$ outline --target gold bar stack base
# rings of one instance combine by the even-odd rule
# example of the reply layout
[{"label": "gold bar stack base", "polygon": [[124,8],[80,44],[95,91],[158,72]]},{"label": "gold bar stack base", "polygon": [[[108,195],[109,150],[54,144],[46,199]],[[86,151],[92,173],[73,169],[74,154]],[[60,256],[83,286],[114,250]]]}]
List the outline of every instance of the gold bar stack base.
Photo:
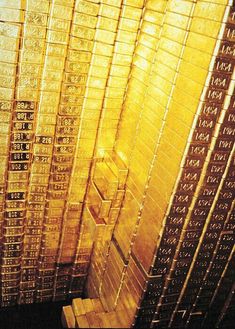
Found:
[{"label": "gold bar stack base", "polygon": [[72,305],[64,306],[62,312],[61,320],[62,322],[63,328],[126,328],[131,326],[131,319],[124,313],[126,312],[116,311],[106,312],[99,298],[91,299],[89,298],[85,299],[77,298],[72,300]]}]

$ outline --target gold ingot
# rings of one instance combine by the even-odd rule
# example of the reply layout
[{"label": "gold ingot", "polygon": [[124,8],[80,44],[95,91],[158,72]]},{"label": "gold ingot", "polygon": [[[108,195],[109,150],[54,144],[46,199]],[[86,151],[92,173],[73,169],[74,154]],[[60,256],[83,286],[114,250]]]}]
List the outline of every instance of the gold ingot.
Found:
[{"label": "gold ingot", "polygon": [[[51,70],[46,70],[43,72],[42,82],[45,84],[47,80],[48,81],[52,81],[53,82],[57,81],[58,83],[62,81],[62,73],[61,71]],[[43,81],[45,78],[45,82],[43,82]]]},{"label": "gold ingot", "polygon": [[64,75],[64,79],[63,79],[65,83],[71,83],[76,84],[80,83],[81,85],[85,85],[87,78],[87,74],[77,74],[69,73],[65,73]]},{"label": "gold ingot", "polygon": [[19,63],[19,73],[23,75],[26,75],[39,76],[41,71],[41,66],[40,64],[36,64],[32,63],[33,64],[23,63]]},{"label": "gold ingot", "polygon": [[192,21],[190,28],[190,31],[200,34],[208,36],[216,39],[218,35],[218,31],[220,30],[221,22],[212,21],[204,18],[195,17]]},{"label": "gold ingot", "polygon": [[45,41],[43,39],[35,38],[24,38],[22,44],[22,51],[29,50],[37,51],[38,53],[42,53],[45,47]]},{"label": "gold ingot", "polygon": [[17,51],[17,50],[19,47],[19,39],[17,38],[13,38],[0,35],[0,48],[4,50],[10,50]]},{"label": "gold ingot", "polygon": [[106,43],[112,45],[114,44],[115,38],[115,33],[110,31],[108,31],[97,29],[95,35],[95,40],[99,42],[102,42],[106,44]]},{"label": "gold ingot", "polygon": [[46,104],[51,106],[52,105],[57,105],[59,102],[60,97],[60,93],[58,92],[51,92],[43,91],[41,94],[41,105],[42,105]]},{"label": "gold ingot", "polygon": [[14,89],[6,88],[0,88],[0,99],[3,100],[12,100],[14,97]]},{"label": "gold ingot", "polygon": [[97,17],[88,15],[87,14],[79,13],[75,12],[73,18],[73,23],[75,23],[75,24],[91,28],[95,28],[97,23]]},{"label": "gold ingot", "polygon": [[126,31],[124,30],[118,29],[116,37],[116,41],[127,43],[131,43],[129,44],[135,43],[137,35],[137,32]]},{"label": "gold ingot", "polygon": [[183,106],[184,106],[189,109],[191,109],[192,112],[196,112],[197,106],[198,108],[199,101],[200,100],[196,99],[190,95],[186,93],[180,89],[176,85],[175,90],[173,96],[173,100],[174,100],[179,103]]},{"label": "gold ingot", "polygon": [[91,51],[92,51],[93,46],[93,42],[92,41],[79,38],[71,36],[70,39],[70,47],[76,50]]},{"label": "gold ingot", "polygon": [[[103,107],[103,117],[107,118],[105,119],[108,120],[118,120],[119,117],[121,112],[122,106],[116,106],[115,108]],[[108,135],[108,132],[107,133]]]},{"label": "gold ingot", "polygon": [[112,65],[110,69],[110,75],[112,76],[123,77],[127,77],[129,76],[130,68],[127,66],[128,67],[116,65]]},{"label": "gold ingot", "polygon": [[51,56],[60,57],[63,62],[64,60],[64,59],[66,56],[67,50],[67,46],[65,45],[60,44],[56,44],[48,43],[46,49],[46,56]]},{"label": "gold ingot", "polygon": [[110,121],[110,118],[103,118],[102,122],[101,123],[101,128],[104,130],[114,130],[116,129],[118,124],[118,120],[112,119]]},{"label": "gold ingot", "polygon": [[164,17],[164,14],[157,11],[147,10],[144,13],[144,20],[146,21],[154,24],[161,25]]},{"label": "gold ingot", "polygon": [[[113,6],[118,7],[120,7],[121,3],[121,0],[103,0],[102,3]],[[96,0],[97,2],[99,1],[97,0]]]},{"label": "gold ingot", "polygon": [[[158,207],[152,208],[146,206],[143,212],[143,219],[140,223],[139,229],[137,233],[137,238],[135,241],[133,248],[133,253],[147,273],[148,272],[152,263],[155,252],[156,245],[158,236],[160,231],[162,219],[160,217],[159,221],[155,220],[156,216],[151,212],[153,209],[157,212],[159,209]],[[150,222],[152,222],[152,225],[149,225]],[[145,250],[145,252],[142,251]]]},{"label": "gold ingot", "polygon": [[100,6],[100,8],[99,15],[110,18],[117,20],[119,19],[120,8],[115,7],[107,5],[102,3]]},{"label": "gold ingot", "polygon": [[158,51],[156,55],[155,62],[156,64],[158,60],[159,61],[165,64],[167,58],[167,65],[168,67],[176,72],[177,66],[178,66],[179,58],[161,49],[158,49]]},{"label": "gold ingot", "polygon": [[162,31],[162,37],[163,35],[165,39],[166,38],[170,40],[172,40],[179,43],[180,44],[184,44],[184,42],[187,31],[180,29],[180,28],[169,25],[164,25]]},{"label": "gold ingot", "polygon": [[97,4],[90,2],[82,0],[78,1],[76,1],[75,6],[75,10],[82,13],[94,16],[97,16],[99,12],[99,4]]},{"label": "gold ingot", "polygon": [[[226,1],[228,0],[214,0],[214,3],[221,4],[225,4],[226,6],[228,2]],[[210,2],[210,0],[204,0],[204,2]]]},{"label": "gold ingot", "polygon": [[58,71],[63,69],[64,67],[64,63],[65,59],[63,58],[51,56],[45,56],[45,59],[44,70],[54,70],[54,71],[58,70]]},{"label": "gold ingot", "polygon": [[[80,138],[83,139],[90,139],[94,140],[96,136],[97,132],[95,129],[83,129],[80,133]],[[80,158],[81,154],[85,158],[92,158],[93,152],[90,148],[88,151],[85,147],[84,150],[82,150],[78,149],[78,154]],[[83,152],[80,152],[81,151]]]},{"label": "gold ingot", "polygon": [[[75,323],[78,328],[80,327],[81,328],[89,328],[89,323],[87,318],[85,314],[80,315],[76,316],[76,321]],[[74,299],[73,300],[74,302]]]},{"label": "gold ingot", "polygon": [[180,74],[177,77],[176,84],[179,89],[183,90],[187,93],[192,96],[196,99],[199,99],[203,89],[203,85],[200,84]]},{"label": "gold ingot", "polygon": [[150,61],[145,59],[144,57],[140,56],[137,54],[135,56],[134,54],[133,60],[133,64],[139,68],[143,70],[148,74],[150,74],[151,69],[152,65],[152,61],[151,63]]},{"label": "gold ingot", "polygon": [[144,0],[124,0],[123,3],[124,5],[128,6],[132,6],[138,8],[142,8],[144,5]]},{"label": "gold ingot", "polygon": [[175,102],[176,101],[172,101],[171,104],[171,111],[168,113],[169,121],[171,116],[173,118],[170,120],[174,120],[173,117],[177,118],[179,120],[181,117],[182,122],[186,125],[191,127],[193,122],[194,116],[193,112],[189,110],[190,109],[184,107],[180,104]]},{"label": "gold ingot", "polygon": [[2,0],[0,6],[2,8],[8,8],[17,9],[21,9],[22,5],[22,0]]},{"label": "gold ingot", "polygon": [[120,87],[117,91],[117,88],[115,88],[107,87],[106,90],[106,97],[116,98],[123,97],[124,92],[125,94],[125,89],[120,89]]},{"label": "gold ingot", "polygon": [[[8,147],[9,139],[7,135],[0,135],[0,138],[1,152],[2,150],[1,154],[5,154],[3,153],[8,151]],[[2,123],[2,120],[1,121]]]},{"label": "gold ingot", "polygon": [[106,67],[99,66],[93,65],[90,66],[89,74],[94,77],[104,77],[108,76],[109,70],[109,69],[110,68]]},{"label": "gold ingot", "polygon": [[1,125],[1,133],[7,135],[10,133],[10,127],[9,123],[2,122]]},{"label": "gold ingot", "polygon": [[94,44],[92,52],[93,54],[107,56],[112,57],[113,51],[113,46],[109,44],[107,44],[100,42],[95,41]]},{"label": "gold ingot", "polygon": [[91,61],[91,65],[95,65],[100,66],[109,67],[111,62],[111,58],[109,57],[108,57],[101,55],[97,55],[93,56]]},{"label": "gold ingot", "polygon": [[30,179],[30,183],[33,184],[48,184],[49,177],[40,175],[36,175],[32,172],[31,171]]},{"label": "gold ingot", "polygon": [[24,37],[29,38],[38,38],[45,39],[46,33],[46,28],[44,27],[28,24],[26,24],[24,30]]},{"label": "gold ingot", "polygon": [[123,98],[105,98],[104,103],[104,108],[114,109],[116,108],[120,108],[122,106],[123,102]]},{"label": "gold ingot", "polygon": [[175,42],[171,40],[163,38],[162,37],[159,44],[160,46],[160,48],[169,53],[175,56],[180,57],[180,56],[182,49],[182,45],[177,42]]},{"label": "gold ingot", "polygon": [[111,170],[106,164],[101,162],[102,163],[96,163],[96,165],[94,169],[93,180],[97,188],[100,192],[104,199],[112,199],[116,194],[118,187],[118,180],[114,173]]},{"label": "gold ingot", "polygon": [[89,76],[87,82],[87,86],[89,87],[101,89],[104,89],[106,85],[106,81],[108,81],[104,78],[100,78]]},{"label": "gold ingot", "polygon": [[20,36],[20,24],[15,24],[4,22],[0,22],[0,34],[1,36],[17,38]]},{"label": "gold ingot", "polygon": [[47,145],[39,144],[35,143],[34,146],[34,155],[52,155],[53,146],[51,145]]},{"label": "gold ingot", "polygon": [[118,24],[118,21],[113,19],[101,16],[98,16],[97,28],[100,29],[109,31],[114,32],[116,32]]},{"label": "gold ingot", "polygon": [[18,81],[18,87],[26,89],[32,89],[37,90],[40,84],[40,79],[34,78],[35,77],[25,76],[21,75]]},{"label": "gold ingot", "polygon": [[180,29],[186,30],[188,25],[189,19],[189,17],[188,16],[184,16],[176,13],[168,12],[167,11],[166,16],[164,23],[171,25],[174,25],[175,27],[182,28]]},{"label": "gold ingot", "polygon": [[[189,127],[188,127],[184,125],[185,129],[185,132],[182,132],[180,136],[178,131],[172,130],[171,125],[173,125],[169,122],[166,126],[163,133],[161,142],[159,146],[159,154],[165,154],[164,158],[165,159],[167,155],[165,151],[165,148],[164,141],[171,141],[171,144],[183,154],[183,151],[186,145],[187,141],[187,139],[182,138],[182,135],[187,136],[188,136],[189,132]],[[176,152],[175,160],[172,164],[172,171],[177,167],[179,166],[180,162],[181,159],[177,156],[179,152]],[[162,164],[164,167],[166,163],[163,160],[161,164]],[[180,122],[178,122],[178,126],[180,126]]]},{"label": "gold ingot", "polygon": [[152,36],[150,36],[150,35],[143,32],[141,33],[140,34],[138,40],[139,44],[140,44],[146,47],[150,48],[154,50],[156,49],[156,45],[158,44],[159,40]]},{"label": "gold ingot", "polygon": [[143,23],[141,27],[141,31],[156,38],[158,38],[160,34],[161,28],[160,26],[147,21],[143,21]]},{"label": "gold ingot", "polygon": [[171,82],[167,81],[166,79],[159,76],[160,77],[154,76],[156,77],[152,77],[151,81],[151,84],[155,85],[153,86],[156,87],[163,91],[165,94],[170,95],[173,87],[173,81]]},{"label": "gold ingot", "polygon": [[167,8],[170,12],[172,12],[183,15],[187,16],[191,16],[190,15],[193,5],[193,3],[184,0],[180,2],[174,1],[170,1],[170,2]]},{"label": "gold ingot", "polygon": [[150,94],[151,92],[153,96],[154,95],[156,99],[159,99],[159,104],[163,106],[164,107],[166,107],[168,102],[169,96],[170,95],[168,95],[162,91],[157,88],[156,88],[152,86],[150,86],[149,91]]},{"label": "gold ingot", "polygon": [[60,5],[73,7],[74,3],[74,0],[54,0],[53,2],[56,4]]},{"label": "gold ingot", "polygon": [[128,170],[126,166],[122,160],[117,153],[113,153],[107,152],[106,154],[105,152],[104,160],[105,162],[112,171],[118,178],[119,184],[118,182],[118,187],[121,188],[125,185],[128,173]]},{"label": "gold ingot", "polygon": [[13,75],[13,77],[8,75],[7,76],[5,75],[2,76],[1,74],[0,79],[0,87],[7,88],[14,88],[15,83],[15,79]]},{"label": "gold ingot", "polygon": [[150,77],[148,73],[149,72],[147,72],[136,66],[134,68],[133,66],[132,73],[132,77],[138,80],[139,80],[146,85],[149,83]]},{"label": "gold ingot", "polygon": [[41,85],[41,90],[48,91],[50,91],[59,92],[61,87],[61,81],[53,80],[52,79],[50,80],[43,79]]},{"label": "gold ingot", "polygon": [[[205,69],[208,70],[208,68],[212,58],[210,53],[204,52],[206,51],[199,50],[192,45],[192,47],[186,46],[183,55],[183,60],[194,65]],[[207,49],[212,51],[212,48]]]},{"label": "gold ingot", "polygon": [[131,65],[132,60],[132,56],[128,55],[118,54],[114,54],[112,64],[117,65],[121,65],[126,66]]},{"label": "gold ingot", "polygon": [[65,17],[68,21],[72,19],[73,10],[74,9],[66,6],[58,5],[53,3],[50,12],[50,16],[61,19],[65,19]]},{"label": "gold ingot", "polygon": [[48,26],[50,30],[66,32],[68,33],[70,28],[70,21],[63,19],[52,17],[50,17],[49,24],[49,26]]},{"label": "gold ingot", "polygon": [[89,103],[92,104],[93,100],[100,100],[102,101],[104,97],[105,91],[104,89],[102,90],[103,89],[91,88],[92,87],[86,89],[86,91],[85,97],[86,97],[84,101],[84,106],[93,109],[93,105],[92,107],[89,106],[87,102],[91,102]]},{"label": "gold ingot", "polygon": [[55,130],[55,125],[53,125],[43,124],[43,126],[39,124],[36,126],[36,130],[35,130],[37,135],[39,135],[54,136]]},{"label": "gold ingot", "polygon": [[25,18],[25,23],[28,24],[36,25],[44,27],[48,26],[47,25],[47,14],[43,13],[39,13],[26,11]]},{"label": "gold ingot", "polygon": [[[83,118],[82,117],[81,125],[81,129],[97,129],[98,127],[98,122],[91,122],[90,120],[86,120]],[[85,143],[85,140],[80,140],[79,143]],[[95,142],[94,140],[92,145],[94,145],[94,141]]]},{"label": "gold ingot", "polygon": [[22,63],[26,63],[41,64],[43,59],[43,54],[36,51],[30,50],[20,50],[20,60],[18,60]]},{"label": "gold ingot", "polygon": [[190,32],[188,36],[187,45],[189,47],[195,48],[198,50],[211,55],[211,53],[215,46],[216,40],[216,39],[211,38],[204,35],[200,35],[196,33],[192,32]]},{"label": "gold ingot", "polygon": [[154,57],[156,52],[153,50],[147,47],[143,46],[139,44],[136,48],[135,50],[135,54],[136,54],[142,57],[146,60],[150,62],[153,62]]},{"label": "gold ingot", "polygon": [[95,29],[89,28],[90,27],[81,26],[74,24],[72,24],[71,31],[71,35],[72,35],[79,38],[83,38],[89,40],[93,40],[94,38],[95,33]]},{"label": "gold ingot", "polygon": [[119,87],[124,89],[126,86],[128,79],[129,78],[114,77],[110,76],[108,80],[107,86],[108,85],[110,87],[116,87],[120,88]]},{"label": "gold ingot", "polygon": [[26,89],[22,87],[23,88],[17,88],[17,93],[16,93],[18,100],[26,100],[30,101],[32,100],[37,101],[39,93],[39,91],[38,90]]},{"label": "gold ingot", "polygon": [[133,45],[125,43],[115,42],[114,52],[122,54],[132,55],[134,53],[135,45]]},{"label": "gold ingot", "polygon": [[74,62],[78,61],[77,62],[89,63],[91,59],[92,54],[90,53],[92,52],[85,52],[79,51],[68,49],[67,57],[68,61]]},{"label": "gold ingot", "polygon": [[139,21],[134,20],[126,18],[121,17],[119,21],[119,28],[124,30],[132,32],[136,32],[138,30],[139,26]]},{"label": "gold ingot", "polygon": [[224,14],[225,7],[220,1],[219,4],[213,3],[208,3],[200,2],[196,4],[194,12],[194,16],[197,17],[201,17],[206,19],[208,18],[208,14],[209,12],[212,18],[213,16],[213,20],[220,22],[221,22]]},{"label": "gold ingot", "polygon": [[26,10],[28,11],[44,13],[48,13],[49,11],[49,2],[47,1],[40,1],[40,3],[36,0],[28,0],[26,3]]},{"label": "gold ingot", "polygon": [[141,17],[142,13],[142,9],[139,9],[135,7],[132,7],[128,5],[125,5],[122,7],[121,16],[122,17],[130,19],[139,21]]},{"label": "gold ingot", "polygon": [[47,41],[51,43],[60,44],[68,45],[67,44],[69,36],[67,32],[57,31],[49,30],[47,36]]},{"label": "gold ingot", "polygon": [[92,217],[104,218],[108,217],[111,206],[111,200],[104,200],[102,196],[97,188],[94,183],[91,183],[89,187],[88,195],[87,199],[88,203],[89,204],[91,209],[89,210],[89,207],[87,211],[93,213],[90,211],[93,210],[95,214],[94,213]]},{"label": "gold ingot", "polygon": [[208,74],[208,71],[192,64],[184,61],[183,60],[180,69],[180,73],[185,76],[202,85],[204,85],[205,82]]}]

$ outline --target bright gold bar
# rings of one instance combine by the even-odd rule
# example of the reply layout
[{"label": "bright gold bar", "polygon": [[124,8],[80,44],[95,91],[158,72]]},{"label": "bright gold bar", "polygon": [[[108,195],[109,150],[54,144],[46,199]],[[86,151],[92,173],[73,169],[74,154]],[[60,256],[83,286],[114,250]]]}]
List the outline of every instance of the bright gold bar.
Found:
[{"label": "bright gold bar", "polygon": [[101,16],[98,16],[97,28],[104,30],[110,31],[112,32],[116,32],[118,24],[118,21],[113,19]]},{"label": "bright gold bar", "polygon": [[94,170],[93,180],[101,194],[105,199],[112,199],[116,194],[118,187],[118,179],[117,177],[107,165],[106,163],[97,163]]},{"label": "bright gold bar", "polygon": [[95,28],[97,23],[97,18],[96,16],[92,16],[81,13],[79,13],[75,12],[73,18],[73,23],[75,23],[75,24],[91,28]]},{"label": "bright gold bar", "polygon": [[106,43],[111,45],[114,44],[115,38],[115,33],[114,33],[110,31],[107,31],[98,29],[96,30],[95,39],[96,41]]},{"label": "bright gold bar", "polygon": [[52,17],[50,17],[49,24],[49,29],[56,31],[69,32],[70,26],[70,21],[63,19]]},{"label": "bright gold bar", "polygon": [[99,218],[104,218],[108,217],[110,208],[111,206],[111,200],[104,200],[93,182],[91,182],[89,188],[89,190],[87,200],[90,205],[91,209],[92,208]]},{"label": "bright gold bar", "polygon": [[69,7],[55,4],[53,2],[52,7],[50,12],[50,16],[61,19],[71,20],[72,19],[73,9]]},{"label": "bright gold bar", "polygon": [[40,3],[36,0],[27,0],[26,3],[26,10],[29,11],[44,13],[48,13],[49,11],[49,1],[40,1]]},{"label": "bright gold bar", "polygon": [[113,45],[110,44],[97,41],[95,41],[93,46],[92,53],[99,56],[111,57],[113,53]]},{"label": "bright gold bar", "polygon": [[94,39],[95,31],[94,29],[87,27],[81,26],[74,24],[72,24],[71,33],[74,36],[85,39],[92,40]]},{"label": "bright gold bar", "polygon": [[97,16],[99,12],[99,4],[96,4],[88,1],[80,0],[81,1],[76,1],[75,6],[75,10],[81,13],[88,14],[88,15]]}]

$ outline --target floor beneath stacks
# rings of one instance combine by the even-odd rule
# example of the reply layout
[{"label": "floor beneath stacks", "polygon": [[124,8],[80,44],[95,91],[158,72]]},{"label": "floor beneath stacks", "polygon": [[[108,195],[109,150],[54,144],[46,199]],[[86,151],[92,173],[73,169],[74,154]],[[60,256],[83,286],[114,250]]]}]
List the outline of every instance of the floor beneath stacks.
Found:
[{"label": "floor beneath stacks", "polygon": [[66,302],[58,302],[56,303],[48,303],[40,304],[24,305],[8,308],[4,308],[0,309],[0,328],[3,329],[62,329],[61,320],[62,306],[70,304]]}]

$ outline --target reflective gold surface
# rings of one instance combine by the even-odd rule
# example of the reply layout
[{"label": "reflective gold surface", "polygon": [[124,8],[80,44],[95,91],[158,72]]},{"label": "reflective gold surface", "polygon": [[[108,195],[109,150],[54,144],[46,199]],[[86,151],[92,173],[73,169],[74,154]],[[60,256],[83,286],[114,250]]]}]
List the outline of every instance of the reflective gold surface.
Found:
[{"label": "reflective gold surface", "polygon": [[[62,321],[65,327],[124,327],[149,328],[222,326],[232,307],[231,267],[234,261],[234,30],[234,2],[229,0],[121,0],[1,0],[0,5],[0,240],[1,255],[0,270],[0,303],[2,307],[39,302],[73,300],[72,305],[64,307]],[[84,294],[89,298],[78,299]],[[224,294],[223,302],[218,296]]]}]

